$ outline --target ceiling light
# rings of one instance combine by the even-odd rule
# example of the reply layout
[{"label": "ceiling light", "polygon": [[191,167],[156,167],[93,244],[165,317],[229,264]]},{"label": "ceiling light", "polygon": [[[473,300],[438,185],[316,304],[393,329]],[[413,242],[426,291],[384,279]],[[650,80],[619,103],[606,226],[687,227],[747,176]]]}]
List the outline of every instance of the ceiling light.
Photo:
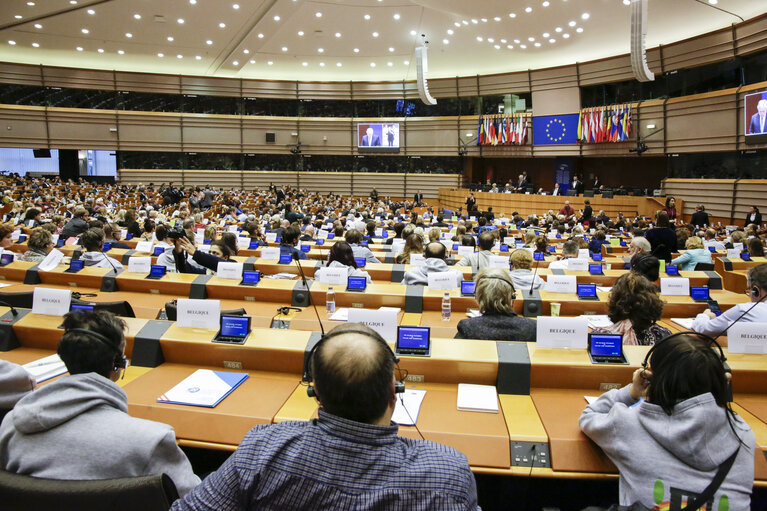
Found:
[{"label": "ceiling light", "polygon": [[571,27],[573,27],[577,24],[576,23],[575,21],[571,21],[567,24]]},{"label": "ceiling light", "polygon": [[281,49],[283,52],[287,52],[288,51],[288,47],[283,46]]},{"label": "ceiling light", "polygon": [[171,36],[167,37],[167,39],[169,42],[173,42],[174,40],[175,39]]},{"label": "ceiling light", "polygon": [[528,13],[532,12],[533,9],[530,7],[526,7],[525,10],[526,13]]},{"label": "ceiling light", "polygon": [[477,19],[473,19],[470,21],[474,24],[478,24],[479,21]]},{"label": "ceiling light", "polygon": [[180,59],[184,58],[183,57],[183,55],[179,54],[177,54],[177,58]]},{"label": "ceiling light", "polygon": [[206,43],[208,45],[212,45],[213,43],[213,41],[211,40],[207,40]]},{"label": "ceiling light", "polygon": [[454,33],[455,32],[451,29],[448,29],[447,32],[449,35],[453,35]]},{"label": "ceiling light", "polygon": [[158,53],[157,56],[161,58],[165,57],[164,56],[164,54],[162,53]]},{"label": "ceiling light", "polygon": [[316,12],[315,15],[317,18],[321,18],[322,17],[322,13],[320,12]]},{"label": "ceiling light", "polygon": [[565,33],[561,35],[563,36],[562,37],[565,39],[569,38],[570,37],[569,33]]},{"label": "ceiling light", "polygon": [[342,67],[342,63],[341,62],[337,62],[336,65],[338,67]]},{"label": "ceiling light", "polygon": [[376,67],[376,66],[375,62],[371,62],[370,65],[370,67]]},{"label": "ceiling light", "polygon": [[563,27],[556,27],[554,32],[561,33],[563,29],[561,28]]},{"label": "ceiling light", "polygon": [[488,21],[487,18],[481,18],[481,20],[484,24],[485,23]]},{"label": "ceiling light", "polygon": [[393,62],[387,62],[387,66],[389,67],[393,67]]},{"label": "ceiling light", "polygon": [[255,64],[256,62],[256,60],[252,59],[248,62],[251,64]]},{"label": "ceiling light", "polygon": [[189,0],[189,2],[191,5],[195,5],[197,4],[197,0]]},{"label": "ceiling light", "polygon": [[137,13],[133,15],[134,19],[139,20],[143,17],[139,14]]},{"label": "ceiling light", "polygon": [[405,66],[406,64],[406,66],[410,64],[411,63],[407,60],[406,59],[403,63]]},{"label": "ceiling light", "polygon": [[576,30],[577,33],[582,33],[584,29],[582,27],[578,27]]},{"label": "ceiling light", "polygon": [[401,14],[396,13],[393,15],[393,19],[395,20],[399,20],[401,16],[399,15]]},{"label": "ceiling light", "polygon": [[493,21],[500,22],[501,20],[501,18],[496,16],[497,17],[492,18],[495,20]]},{"label": "ceiling light", "polygon": [[550,40],[549,38],[549,43],[553,43],[552,44],[556,42],[556,39],[552,38]]},{"label": "ceiling light", "polygon": [[274,21],[277,22],[281,20],[279,19],[281,19],[279,15],[275,15],[273,18]]},{"label": "ceiling light", "polygon": [[336,32],[335,35],[336,38],[338,38],[342,37],[342,34],[340,32]]},{"label": "ceiling light", "polygon": [[43,27],[40,23],[34,25],[34,28],[38,29],[42,29]]},{"label": "ceiling light", "polygon": [[359,48],[354,48],[353,51],[355,53],[359,53],[360,49],[359,51]]},{"label": "ceiling light", "polygon": [[30,6],[35,6],[35,3],[30,1],[31,2],[27,2],[27,5]]},{"label": "ceiling light", "polygon": [[244,54],[248,54],[251,52],[248,49],[244,49],[243,52]]},{"label": "ceiling light", "polygon": [[656,125],[654,124],[647,124],[646,127],[648,129],[655,129],[656,127]]},{"label": "ceiling light", "polygon": [[131,38],[133,37],[132,33],[126,33],[125,36],[127,38]]},{"label": "ceiling light", "polygon": [[90,33],[89,29],[85,28],[84,28],[80,30],[82,31],[81,32],[86,35]]},{"label": "ceiling light", "polygon": [[17,19],[21,19],[24,18],[20,15],[15,15],[14,18]]},{"label": "ceiling light", "polygon": [[73,5],[76,5],[78,3],[77,0],[70,0],[70,2],[69,3]]},{"label": "ceiling light", "polygon": [[273,65],[273,61],[269,61],[268,60],[267,65],[271,66]]},{"label": "ceiling light", "polygon": [[87,12],[90,15],[95,15],[96,11],[92,9],[88,9]]},{"label": "ceiling light", "polygon": [[535,45],[535,47],[540,47],[541,45],[541,43],[537,42],[533,45]]},{"label": "ceiling light", "polygon": [[318,53],[324,53],[324,49],[322,48],[318,48]]},{"label": "ceiling light", "polygon": [[302,66],[306,67],[308,66],[308,62],[302,62]]},{"label": "ceiling light", "polygon": [[521,49],[525,49],[528,47],[525,44],[521,44],[520,47]]},{"label": "ceiling light", "polygon": [[[36,48],[39,48],[40,44],[35,42],[31,44],[33,45],[32,46]],[[100,50],[100,52],[103,52],[103,50]]]},{"label": "ceiling light", "polygon": [[512,13],[509,14],[509,17],[512,18],[516,18],[516,14],[512,12]]},{"label": "ceiling light", "polygon": [[513,42],[517,44],[520,44],[520,40],[518,39],[514,39]]},{"label": "ceiling light", "polygon": [[199,55],[198,55],[194,57],[196,58],[195,59],[197,60],[201,60],[203,58]]},{"label": "ceiling light", "polygon": [[541,35],[545,38],[548,38],[550,35],[550,33],[546,32]]},{"label": "ceiling light", "polygon": [[393,47],[389,47],[388,50],[390,52],[394,52],[395,50],[395,48]]},{"label": "ceiling light", "polygon": [[76,50],[82,52],[83,50],[83,48],[78,46],[77,48],[76,46]]},{"label": "ceiling light", "polygon": [[477,36],[476,39],[478,42],[482,42],[483,40],[482,36]]},{"label": "ceiling light", "polygon": [[590,18],[590,14],[586,12],[581,15],[581,19],[584,20],[588,20]]},{"label": "ceiling light", "polygon": [[494,38],[488,38],[487,40],[489,43],[493,43],[495,42]]},{"label": "ceiling light", "polygon": [[178,18],[180,19],[177,19],[177,23],[180,24],[184,24],[185,22],[186,21],[182,18]]},{"label": "ceiling light", "polygon": [[324,62],[320,62],[319,65],[321,67],[325,67],[325,63]]},{"label": "ceiling light", "polygon": [[298,31],[297,34],[298,36],[302,36],[304,35],[304,31]]},{"label": "ceiling light", "polygon": [[509,49],[513,49],[515,47],[512,45],[507,45],[508,50]]},{"label": "ceiling light", "polygon": [[240,8],[239,4],[233,4],[232,7],[233,9],[238,10]]},{"label": "ceiling light", "polygon": [[631,1],[629,0],[623,0],[623,4],[626,5],[630,5]]},{"label": "ceiling light", "polygon": [[378,32],[374,32],[373,31],[372,36],[375,38],[379,37],[379,33]]},{"label": "ceiling light", "polygon": [[125,51],[124,53],[124,50],[119,50],[116,52],[120,55],[124,55]]},{"label": "ceiling light", "polygon": [[365,14],[364,17],[365,20],[370,20],[371,16],[369,14]]},{"label": "ceiling light", "polygon": [[104,49],[100,48],[98,48],[97,51],[99,53],[104,53]]},{"label": "ceiling light", "polygon": [[447,44],[445,45],[449,44],[449,40],[447,39],[443,39],[443,44]]},{"label": "ceiling light", "polygon": [[500,42],[504,44],[508,43],[507,42],[507,40],[505,39],[501,39]]},{"label": "ceiling light", "polygon": [[464,20],[462,20],[462,24],[464,25],[468,25],[469,24],[468,21]]},{"label": "ceiling light", "polygon": [[715,5],[718,3],[718,0],[708,0],[710,4]]},{"label": "ceiling light", "polygon": [[548,7],[550,4],[550,2],[548,1],[544,1],[543,3],[542,1],[542,6],[544,7]]},{"label": "ceiling light", "polygon": [[528,41],[532,42],[536,40],[535,39],[534,37],[528,37]]},{"label": "ceiling light", "polygon": [[264,39],[264,35],[263,33],[259,33],[258,36],[258,38],[262,39],[263,37]]},{"label": "ceiling light", "polygon": [[226,24],[222,22],[218,24],[219,28],[223,28],[222,29],[226,27]]},{"label": "ceiling light", "polygon": [[417,34],[416,30],[411,30],[410,33],[410,35],[415,36]]},{"label": "ceiling light", "polygon": [[496,44],[495,46],[494,44],[494,48],[497,50],[498,50],[502,47],[501,46]]},{"label": "ceiling light", "polygon": [[239,62],[235,60],[235,61],[232,62],[233,67],[234,66],[238,66],[239,64]]}]

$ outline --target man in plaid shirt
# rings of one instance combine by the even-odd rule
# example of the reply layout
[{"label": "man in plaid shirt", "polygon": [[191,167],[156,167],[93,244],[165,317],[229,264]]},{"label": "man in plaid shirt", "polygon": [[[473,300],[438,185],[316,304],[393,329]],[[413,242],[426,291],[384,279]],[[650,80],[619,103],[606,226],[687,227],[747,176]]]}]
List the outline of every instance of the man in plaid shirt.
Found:
[{"label": "man in plaid shirt", "polygon": [[245,437],[234,454],[214,473],[184,498],[175,502],[171,511],[234,510],[268,509],[399,510],[478,510],[475,481],[465,456],[452,448],[427,441],[404,438],[397,435],[398,426],[391,421],[396,401],[393,353],[377,333],[361,324],[345,324],[332,331],[318,347],[311,361],[313,383],[320,406],[318,419],[307,422],[288,422],[254,427]]}]

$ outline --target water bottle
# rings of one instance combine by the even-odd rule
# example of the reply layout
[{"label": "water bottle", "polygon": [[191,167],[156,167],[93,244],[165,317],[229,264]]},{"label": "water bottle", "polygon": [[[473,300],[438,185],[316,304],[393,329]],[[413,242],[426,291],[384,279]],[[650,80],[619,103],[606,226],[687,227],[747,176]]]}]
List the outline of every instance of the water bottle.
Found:
[{"label": "water bottle", "polygon": [[332,287],[328,287],[326,294],[326,310],[327,314],[331,314],[335,313],[335,293]]},{"label": "water bottle", "polygon": [[449,292],[445,292],[442,302],[442,321],[449,321],[451,316],[451,300]]}]

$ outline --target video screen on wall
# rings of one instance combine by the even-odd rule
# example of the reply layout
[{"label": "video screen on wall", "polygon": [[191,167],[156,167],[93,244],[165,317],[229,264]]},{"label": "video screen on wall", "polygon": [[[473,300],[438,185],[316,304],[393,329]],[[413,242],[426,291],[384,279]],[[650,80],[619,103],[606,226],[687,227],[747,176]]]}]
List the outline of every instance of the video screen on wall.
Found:
[{"label": "video screen on wall", "polygon": [[399,151],[400,145],[400,127],[399,123],[359,123],[357,126],[357,134],[358,150],[363,151],[390,152],[395,152]]},{"label": "video screen on wall", "polygon": [[767,143],[767,91],[764,91],[756,93],[745,95],[744,102],[745,113],[744,117],[745,125],[746,142],[756,144]]}]

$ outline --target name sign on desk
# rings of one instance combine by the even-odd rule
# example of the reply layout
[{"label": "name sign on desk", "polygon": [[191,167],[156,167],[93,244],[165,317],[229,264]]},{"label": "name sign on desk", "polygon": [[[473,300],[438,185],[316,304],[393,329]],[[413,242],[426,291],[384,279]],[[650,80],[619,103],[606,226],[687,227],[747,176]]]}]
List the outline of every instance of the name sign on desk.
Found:
[{"label": "name sign on desk", "polygon": [[268,243],[275,243],[276,241],[277,233],[272,233],[274,232],[270,233],[266,233],[265,235],[265,238]]},{"label": "name sign on desk", "polygon": [[732,249],[727,249],[726,253],[726,257],[729,259],[738,259],[740,256],[741,250],[734,248]]},{"label": "name sign on desk", "polygon": [[537,331],[536,344],[537,348],[564,348],[583,349],[587,348],[588,320],[586,317],[577,317],[573,318],[544,316],[538,316],[536,324]]},{"label": "name sign on desk", "polygon": [[661,295],[674,296],[690,296],[690,283],[689,278],[660,278],[661,290]]},{"label": "name sign on desk", "polygon": [[317,234],[317,237],[321,239],[326,239],[329,233],[328,231],[324,229],[320,229]]},{"label": "name sign on desk", "polygon": [[428,274],[428,290],[446,290],[458,287],[459,283],[455,272],[451,271],[447,271],[443,272],[433,272]]},{"label": "name sign on desk", "polygon": [[767,353],[767,323],[761,323],[749,322],[747,323],[739,322],[732,325],[727,334],[728,342],[728,351],[731,353],[746,353],[763,354]]},{"label": "name sign on desk", "polygon": [[280,256],[280,247],[265,247],[261,249],[260,259],[279,260]]},{"label": "name sign on desk", "polygon": [[737,242],[739,243],[733,243],[733,248],[734,250],[738,250],[739,252],[743,251],[744,247],[744,244],[741,242]]},{"label": "name sign on desk", "polygon": [[348,272],[346,268],[342,268],[324,267],[318,273],[318,279],[321,284],[345,286],[347,283]]},{"label": "name sign on desk", "polygon": [[458,249],[457,254],[462,257],[465,257],[470,256],[475,253],[474,252],[474,247],[466,246],[460,246]]},{"label": "name sign on desk", "polygon": [[66,290],[36,287],[33,293],[33,303],[32,312],[38,314],[57,316],[62,316],[69,312],[71,301],[71,290]]},{"label": "name sign on desk", "polygon": [[499,268],[508,270],[510,263],[508,257],[502,256],[491,255],[489,259],[489,267],[494,268]]},{"label": "name sign on desk", "polygon": [[589,249],[579,249],[578,259],[587,260],[590,258],[590,254]]},{"label": "name sign on desk", "polygon": [[423,266],[425,263],[425,259],[424,255],[420,254],[411,254],[410,257],[410,265],[417,266]]},{"label": "name sign on desk", "polygon": [[229,225],[227,229],[228,232],[235,233],[235,235],[238,231],[238,227],[235,223],[234,225]]},{"label": "name sign on desk", "polygon": [[238,237],[237,240],[237,245],[239,249],[248,249],[251,241],[249,237]]},{"label": "name sign on desk", "polygon": [[571,271],[587,271],[589,262],[588,258],[582,258],[571,258],[567,259],[567,269]]},{"label": "name sign on desk", "polygon": [[242,279],[243,267],[243,263],[231,262],[219,262],[217,266],[216,276],[221,278],[228,279],[237,280],[238,282]]},{"label": "name sign on desk", "polygon": [[64,256],[62,252],[54,248],[53,248],[43,260],[38,265],[38,269],[41,271],[49,271],[53,269],[60,264]]},{"label": "name sign on desk", "polygon": [[147,256],[143,257],[129,257],[128,266],[128,273],[137,273],[146,274],[150,273],[151,265],[151,257]]},{"label": "name sign on desk", "polygon": [[348,323],[360,323],[365,325],[376,331],[387,341],[395,341],[397,329],[397,310],[377,310],[350,308],[348,312]]},{"label": "name sign on desk", "polygon": [[187,327],[217,330],[219,326],[221,306],[219,300],[199,299],[177,299],[177,324],[181,327]]},{"label": "name sign on desk", "polygon": [[195,233],[194,238],[194,243],[198,245],[202,245],[203,244],[205,240],[204,235],[203,233]]},{"label": "name sign on desk", "polygon": [[135,247],[136,252],[150,253],[151,254],[153,250],[153,245],[151,241],[141,241],[136,244],[136,249]]},{"label": "name sign on desk", "polygon": [[572,275],[548,275],[545,289],[547,292],[558,293],[575,293],[577,289],[577,277]]}]

